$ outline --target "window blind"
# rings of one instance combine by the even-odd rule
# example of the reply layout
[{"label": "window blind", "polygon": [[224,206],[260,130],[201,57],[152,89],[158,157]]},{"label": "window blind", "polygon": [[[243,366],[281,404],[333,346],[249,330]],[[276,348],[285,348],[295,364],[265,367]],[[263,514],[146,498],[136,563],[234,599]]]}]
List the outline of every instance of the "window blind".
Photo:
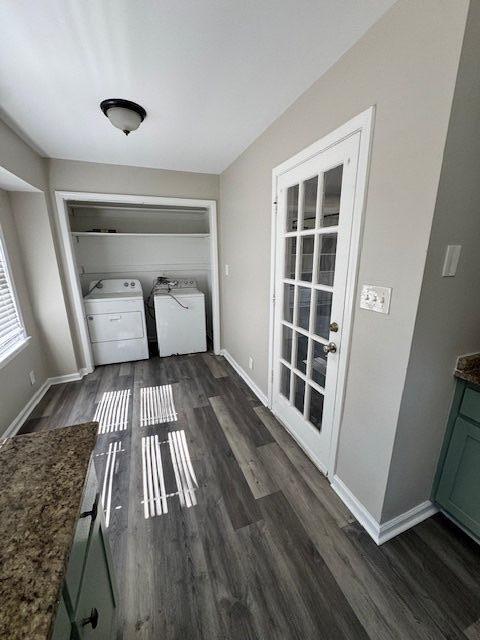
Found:
[{"label": "window blind", "polygon": [[0,235],[0,358],[25,338],[25,330],[18,310],[13,288],[2,237]]}]

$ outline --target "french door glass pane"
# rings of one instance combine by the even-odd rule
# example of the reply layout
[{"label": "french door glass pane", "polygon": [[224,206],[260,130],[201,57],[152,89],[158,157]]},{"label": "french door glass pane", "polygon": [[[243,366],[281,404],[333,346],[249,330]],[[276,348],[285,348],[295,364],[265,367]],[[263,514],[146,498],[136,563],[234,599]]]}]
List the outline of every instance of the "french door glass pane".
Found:
[{"label": "french door glass pane", "polygon": [[331,314],[332,298],[332,293],[319,290],[316,291],[315,312],[315,318],[314,333],[328,340],[330,332],[329,327]]},{"label": "french door glass pane", "polygon": [[294,374],[294,406],[303,414],[304,409],[305,397],[305,384],[304,380]]},{"label": "french door glass pane", "polygon": [[312,368],[311,379],[322,387],[325,387],[326,372],[327,364],[327,356],[323,350],[323,344],[313,340]]},{"label": "french door glass pane", "polygon": [[295,365],[298,370],[305,374],[306,372],[308,349],[308,338],[304,335],[297,332],[296,337],[297,344],[296,359]]},{"label": "french door glass pane", "polygon": [[301,242],[301,270],[300,279],[307,282],[312,282],[313,262],[314,240],[314,235],[308,235],[300,238]]},{"label": "french door glass pane", "polygon": [[318,262],[317,283],[332,286],[334,281],[335,262],[336,258],[337,236],[336,234],[327,234],[317,236],[317,240],[319,244],[318,249]]},{"label": "french door glass pane", "polygon": [[298,287],[298,311],[296,323],[298,326],[306,330],[310,329],[309,328],[310,305],[311,297],[311,289],[306,287]]},{"label": "french door glass pane", "polygon": [[321,227],[338,226],[339,218],[340,203],[341,193],[341,187],[343,171],[343,165],[341,165],[324,172],[322,206],[320,224]]},{"label": "french door glass pane", "polygon": [[282,348],[282,358],[291,364],[292,339],[292,331],[288,326],[283,325]]},{"label": "french door glass pane", "polygon": [[294,296],[295,286],[291,284],[284,284],[284,291],[283,314],[284,320],[292,323],[293,321]]},{"label": "french door glass pane", "polygon": [[293,231],[297,231],[298,227],[298,208],[299,184],[292,186],[288,188],[287,193],[287,212],[286,231],[289,232]]},{"label": "french door glass pane", "polygon": [[290,374],[291,376],[290,370],[285,365],[281,364],[280,390],[280,392],[288,401],[290,398]]},{"label": "french door glass pane", "polygon": [[320,430],[322,422],[323,410],[324,396],[311,386],[310,388],[310,399],[309,416],[309,420],[316,428]]},{"label": "french door glass pane", "polygon": [[317,196],[318,184],[318,176],[316,176],[304,182],[303,212],[303,218],[302,229],[315,229]]},{"label": "french door glass pane", "polygon": [[286,237],[285,258],[285,278],[295,279],[296,264],[297,244],[297,237]]}]

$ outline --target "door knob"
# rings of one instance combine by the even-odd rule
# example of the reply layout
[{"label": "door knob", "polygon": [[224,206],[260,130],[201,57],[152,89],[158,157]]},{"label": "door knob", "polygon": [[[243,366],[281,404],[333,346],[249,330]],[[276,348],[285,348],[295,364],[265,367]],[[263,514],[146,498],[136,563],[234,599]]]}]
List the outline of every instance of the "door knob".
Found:
[{"label": "door knob", "polygon": [[82,518],[91,517],[92,519],[92,523],[94,522],[97,516],[98,512],[98,508],[99,494],[97,494],[95,498],[94,502],[90,511],[85,511],[81,513],[79,517]]},{"label": "door knob", "polygon": [[93,630],[97,627],[99,619],[99,613],[97,609],[96,608],[92,608],[90,616],[87,618],[82,619],[81,624],[81,626],[87,626],[89,623],[92,627]]},{"label": "door knob", "polygon": [[329,326],[329,330],[332,332],[338,332],[339,328],[337,323],[335,322],[331,322]]},{"label": "door knob", "polygon": [[331,341],[328,345],[324,345],[323,348],[324,353],[326,354],[331,353],[335,353],[337,350],[336,344],[332,342]]}]

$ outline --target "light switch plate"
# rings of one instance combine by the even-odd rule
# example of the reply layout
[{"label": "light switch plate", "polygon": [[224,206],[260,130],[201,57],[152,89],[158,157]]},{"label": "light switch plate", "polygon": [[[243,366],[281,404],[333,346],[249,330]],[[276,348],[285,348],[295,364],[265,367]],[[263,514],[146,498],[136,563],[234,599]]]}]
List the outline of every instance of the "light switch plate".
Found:
[{"label": "light switch plate", "polygon": [[388,287],[384,287],[371,285],[363,285],[360,300],[360,308],[373,311],[380,313],[387,314],[389,313],[392,289]]}]

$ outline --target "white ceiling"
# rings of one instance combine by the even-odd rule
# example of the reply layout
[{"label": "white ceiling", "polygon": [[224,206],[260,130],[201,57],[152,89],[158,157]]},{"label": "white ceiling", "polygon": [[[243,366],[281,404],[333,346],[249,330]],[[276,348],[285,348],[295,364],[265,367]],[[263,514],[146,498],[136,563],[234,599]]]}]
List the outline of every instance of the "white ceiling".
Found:
[{"label": "white ceiling", "polygon": [[[219,173],[227,167],[258,135],[347,50],[395,1],[391,0],[2,0],[0,7],[0,105],[4,118],[45,156],[88,161],[194,171]],[[141,103],[149,114],[139,130],[126,137],[109,123],[98,107],[101,99],[120,96]]]}]

